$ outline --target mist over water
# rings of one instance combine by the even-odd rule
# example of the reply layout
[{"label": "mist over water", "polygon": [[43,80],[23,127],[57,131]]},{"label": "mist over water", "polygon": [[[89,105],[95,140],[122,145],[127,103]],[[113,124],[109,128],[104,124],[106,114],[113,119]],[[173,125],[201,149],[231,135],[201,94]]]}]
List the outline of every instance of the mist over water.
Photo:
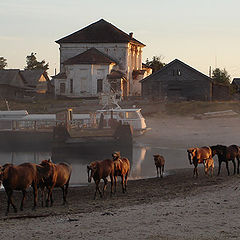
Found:
[{"label": "mist over water", "polygon": [[[122,157],[128,157],[131,163],[131,171],[129,179],[136,179],[154,177],[156,176],[156,171],[153,159],[153,154],[159,154],[165,156],[165,174],[169,174],[172,169],[183,168],[190,167],[187,158],[186,149],[172,149],[157,147],[153,147],[145,145],[134,145],[131,151],[126,152],[122,151]],[[80,155],[76,154],[67,153],[57,155],[53,157],[53,162],[57,163],[62,162],[66,162],[72,165],[73,170],[70,185],[87,185],[87,165],[91,162],[97,160],[102,160],[107,158],[111,158],[111,153],[106,149],[106,154],[99,154],[96,148],[92,152]],[[42,160],[52,158],[52,152],[48,150],[49,151],[44,151],[14,152],[10,152],[0,151],[0,165],[7,163],[20,164],[25,162],[40,163]]]}]

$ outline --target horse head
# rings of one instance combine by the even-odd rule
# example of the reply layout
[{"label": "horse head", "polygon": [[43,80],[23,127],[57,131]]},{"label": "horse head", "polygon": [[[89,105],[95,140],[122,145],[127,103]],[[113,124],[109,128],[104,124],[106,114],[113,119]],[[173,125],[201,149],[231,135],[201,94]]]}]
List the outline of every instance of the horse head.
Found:
[{"label": "horse head", "polygon": [[191,165],[192,165],[193,161],[193,159],[196,155],[197,153],[197,149],[195,148],[191,148],[187,149],[188,154],[188,158]]},{"label": "horse head", "polygon": [[89,163],[91,164],[87,166],[88,178],[88,182],[90,183],[92,178],[96,172],[97,170],[97,162],[96,161],[91,163]]},{"label": "horse head", "polygon": [[114,161],[120,158],[121,156],[120,157],[120,152],[118,151],[116,151],[112,153],[112,157]]}]

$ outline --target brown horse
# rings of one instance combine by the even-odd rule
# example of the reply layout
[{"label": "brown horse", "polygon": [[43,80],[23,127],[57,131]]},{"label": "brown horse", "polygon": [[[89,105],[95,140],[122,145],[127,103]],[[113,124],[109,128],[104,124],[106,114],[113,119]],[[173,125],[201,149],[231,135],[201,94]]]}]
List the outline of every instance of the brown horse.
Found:
[{"label": "brown horse", "polygon": [[[113,192],[113,182],[114,168],[114,164],[112,160],[110,159],[106,159],[101,161],[96,161],[89,163],[91,164],[87,166],[88,178],[88,182],[90,183],[92,178],[94,179],[96,186],[94,197],[95,200],[96,198],[97,190],[99,193],[101,198],[102,197],[104,196],[104,191],[106,190],[107,184],[108,182],[107,177],[110,176],[111,182],[111,195]],[[102,179],[104,180],[103,193],[101,193],[99,186],[100,180]]]},{"label": "brown horse", "polygon": [[164,167],[165,161],[164,157],[158,154],[157,155],[153,155],[156,168],[157,172],[157,177],[159,177],[159,171],[160,173],[161,178],[163,177]]},{"label": "brown horse", "polygon": [[121,176],[122,192],[125,193],[126,191],[127,186],[127,182],[128,176],[130,172],[130,163],[128,159],[126,158],[121,158],[120,153],[121,152],[115,152],[112,154],[114,165],[114,192],[116,192],[116,188],[117,176]]},{"label": "brown horse", "polygon": [[222,161],[226,163],[226,167],[228,174],[229,175],[230,175],[228,163],[230,161],[232,161],[234,168],[234,175],[236,172],[236,168],[235,157],[237,160],[237,164],[238,162],[237,169],[237,174],[239,174],[239,168],[240,152],[240,148],[236,145],[231,145],[228,147],[224,145],[214,145],[216,146],[211,146],[213,156],[216,154],[218,157],[219,166],[218,171],[218,176],[220,173]]},{"label": "brown horse", "polygon": [[8,214],[10,205],[11,204],[15,212],[17,212],[17,208],[16,207],[13,203],[12,198],[13,190],[21,190],[23,195],[21,203],[20,210],[23,210],[23,206],[26,195],[26,189],[30,186],[32,186],[33,190],[34,200],[34,204],[33,209],[35,209],[37,204],[37,185],[39,182],[43,177],[47,177],[50,173],[50,166],[48,165],[43,166],[35,164],[29,163],[24,163],[19,165],[7,164],[4,165],[2,171],[2,180],[4,188],[8,198],[8,203],[6,212],[6,216]]},{"label": "brown horse", "polygon": [[51,199],[51,207],[53,204],[52,192],[54,187],[59,187],[62,189],[63,197],[63,205],[67,202],[66,200],[68,189],[70,179],[72,170],[72,168],[69,164],[65,163],[61,163],[57,164],[52,163],[50,159],[48,160],[44,160],[39,164],[42,166],[50,165],[50,174],[48,177],[44,178],[40,185],[41,190],[42,194],[42,205],[43,207],[44,191],[45,186],[48,190],[48,194],[46,202],[46,205],[48,208],[49,202]]},{"label": "brown horse", "polygon": [[211,165],[208,164],[212,162],[212,153],[212,152],[210,147],[208,147],[204,146],[206,147],[196,148],[190,148],[187,150],[188,154],[189,162],[194,165],[193,178],[196,174],[196,177],[198,177],[198,171],[197,167],[199,163],[200,164],[203,163],[205,168],[205,174],[207,169],[206,166],[206,162],[207,160],[211,160],[210,162],[207,162],[207,168],[209,166],[213,167],[215,165],[209,164]]}]

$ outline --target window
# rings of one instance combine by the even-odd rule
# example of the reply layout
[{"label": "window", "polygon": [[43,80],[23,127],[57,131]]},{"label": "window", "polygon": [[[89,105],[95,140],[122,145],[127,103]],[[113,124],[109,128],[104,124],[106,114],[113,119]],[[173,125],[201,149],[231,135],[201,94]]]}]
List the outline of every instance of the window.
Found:
[{"label": "window", "polygon": [[101,93],[103,90],[103,79],[98,79],[97,82],[97,93]]},{"label": "window", "polygon": [[73,79],[70,79],[70,93],[73,93]]},{"label": "window", "polygon": [[60,94],[64,94],[65,92],[65,83],[60,83]]},{"label": "window", "polygon": [[177,75],[180,76],[181,76],[181,70],[179,69],[177,69]]}]

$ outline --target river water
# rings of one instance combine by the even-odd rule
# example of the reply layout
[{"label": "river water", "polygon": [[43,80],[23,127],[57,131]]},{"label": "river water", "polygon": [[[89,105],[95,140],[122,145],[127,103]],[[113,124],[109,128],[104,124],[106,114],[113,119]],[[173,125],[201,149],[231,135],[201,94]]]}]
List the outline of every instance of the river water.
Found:
[{"label": "river water", "polygon": [[[66,162],[72,165],[73,170],[70,185],[83,185],[87,184],[87,166],[90,162],[107,158],[111,158],[111,153],[108,153],[106,148],[106,154],[99,155],[97,149],[95,149],[89,153],[82,155],[78,155],[69,153],[65,154],[60,154],[53,156],[51,150],[47,149],[45,150],[37,151],[19,152],[21,151],[13,152],[0,151],[0,165],[7,163],[20,164],[26,162],[40,163],[44,159],[48,159],[52,157],[53,162],[57,163],[60,162]],[[131,165],[131,173],[129,179],[134,179],[154,177],[156,176],[156,171],[153,159],[153,154],[162,154],[165,158],[165,174],[171,174],[171,170],[175,169],[182,168],[190,167],[187,157],[186,149],[173,149],[157,147],[153,147],[145,145],[139,145],[135,144],[131,150],[123,154],[122,153],[122,157],[128,157],[130,161]]]}]

